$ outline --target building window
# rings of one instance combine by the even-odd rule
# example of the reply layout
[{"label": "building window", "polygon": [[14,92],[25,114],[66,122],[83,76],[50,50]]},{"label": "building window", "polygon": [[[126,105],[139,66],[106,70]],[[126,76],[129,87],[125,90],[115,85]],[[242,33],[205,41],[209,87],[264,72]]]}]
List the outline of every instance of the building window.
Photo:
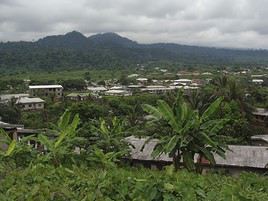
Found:
[{"label": "building window", "polygon": [[32,104],[29,104],[28,107],[32,107]]}]

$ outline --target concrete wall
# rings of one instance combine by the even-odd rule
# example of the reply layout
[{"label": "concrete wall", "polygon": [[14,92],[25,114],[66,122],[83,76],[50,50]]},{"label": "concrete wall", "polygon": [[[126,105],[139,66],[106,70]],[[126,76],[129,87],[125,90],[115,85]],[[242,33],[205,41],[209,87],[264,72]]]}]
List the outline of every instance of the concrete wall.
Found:
[{"label": "concrete wall", "polygon": [[51,96],[57,98],[61,98],[63,95],[63,89],[61,88],[51,88],[47,89],[31,89],[30,92],[31,96],[38,97],[38,96],[45,97],[49,97]]},{"label": "concrete wall", "polygon": [[29,110],[40,110],[44,109],[44,103],[30,103],[26,104],[22,104],[22,110],[28,111]]}]

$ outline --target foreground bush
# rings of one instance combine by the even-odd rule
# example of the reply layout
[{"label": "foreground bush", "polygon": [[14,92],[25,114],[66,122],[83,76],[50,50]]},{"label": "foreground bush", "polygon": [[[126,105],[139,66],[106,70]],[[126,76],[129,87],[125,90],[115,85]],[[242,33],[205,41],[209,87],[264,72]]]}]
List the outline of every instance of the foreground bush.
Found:
[{"label": "foreground bush", "polygon": [[119,201],[129,201],[133,200],[142,201],[163,201],[184,200],[189,201],[200,200],[213,201],[242,200],[267,201],[268,195],[268,179],[254,174],[244,174],[237,178],[233,178],[220,175],[199,175],[182,171],[175,173],[171,171],[156,171],[145,169],[124,168],[96,169],[83,167],[79,167],[66,168],[61,166],[56,168],[52,166],[39,164],[22,170],[16,170],[10,171],[2,169],[0,173],[0,200],[9,201],[30,201],[34,200],[57,201],[79,200],[88,201],[108,201],[112,200]]}]

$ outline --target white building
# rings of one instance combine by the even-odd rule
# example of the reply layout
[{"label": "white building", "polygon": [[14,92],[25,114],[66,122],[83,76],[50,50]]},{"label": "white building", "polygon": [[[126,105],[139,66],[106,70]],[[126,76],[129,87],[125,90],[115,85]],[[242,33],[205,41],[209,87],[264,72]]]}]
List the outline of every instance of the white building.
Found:
[{"label": "white building", "polygon": [[35,97],[37,96],[46,97],[50,97],[61,98],[63,95],[63,87],[60,85],[38,85],[34,86],[29,86],[30,94],[30,95]]},{"label": "white building", "polygon": [[263,84],[264,80],[260,79],[254,79],[251,81],[255,84],[259,84],[259,85]]},{"label": "white building", "polygon": [[44,107],[45,101],[39,98],[31,98],[27,97],[23,97],[19,99],[18,99],[16,103],[16,104],[22,108],[22,110],[28,111],[31,110],[40,110],[44,109]]},{"label": "white building", "polygon": [[99,87],[87,87],[87,90],[94,94],[102,93],[108,90],[108,89],[102,86],[97,86]]},{"label": "white building", "polygon": [[148,82],[148,78],[137,78],[136,80],[140,83],[147,83]]},{"label": "white building", "polygon": [[127,76],[129,77],[127,78],[132,78],[137,77],[140,75],[138,74],[131,74]]},{"label": "white building", "polygon": [[174,84],[177,84],[175,83],[185,85],[190,85],[192,82],[192,80],[188,79],[177,79],[179,80],[174,80]]},{"label": "white building", "polygon": [[146,92],[150,93],[157,94],[165,93],[169,91],[175,90],[175,88],[168,87],[160,85],[155,85],[151,86],[147,86],[146,88],[141,89],[142,92]]},{"label": "white building", "polygon": [[115,90],[109,90],[105,92],[105,95],[110,96],[131,96],[132,94],[132,93],[126,90],[119,90],[113,89]]}]

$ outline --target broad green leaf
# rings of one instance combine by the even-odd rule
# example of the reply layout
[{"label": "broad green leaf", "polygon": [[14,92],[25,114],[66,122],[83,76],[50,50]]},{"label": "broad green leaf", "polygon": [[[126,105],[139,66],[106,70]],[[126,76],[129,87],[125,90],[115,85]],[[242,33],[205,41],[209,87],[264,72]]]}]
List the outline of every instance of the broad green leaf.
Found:
[{"label": "broad green leaf", "polygon": [[177,145],[180,138],[179,136],[175,135],[169,140],[169,141],[166,147],[165,148],[166,153],[168,153],[172,152]]},{"label": "broad green leaf", "polygon": [[217,112],[218,112],[218,111],[220,107],[221,102],[222,104],[223,98],[221,97],[217,99],[216,99],[206,110],[203,114],[201,118],[203,122],[207,121],[208,120]]},{"label": "broad green leaf", "polygon": [[5,156],[8,156],[12,155],[15,149],[16,145],[16,140],[12,140],[12,141],[9,145],[7,150]]},{"label": "broad green leaf", "polygon": [[145,105],[142,105],[143,110],[148,113],[152,115],[155,118],[159,120],[163,117],[161,112],[155,107],[147,104],[143,104]]}]

